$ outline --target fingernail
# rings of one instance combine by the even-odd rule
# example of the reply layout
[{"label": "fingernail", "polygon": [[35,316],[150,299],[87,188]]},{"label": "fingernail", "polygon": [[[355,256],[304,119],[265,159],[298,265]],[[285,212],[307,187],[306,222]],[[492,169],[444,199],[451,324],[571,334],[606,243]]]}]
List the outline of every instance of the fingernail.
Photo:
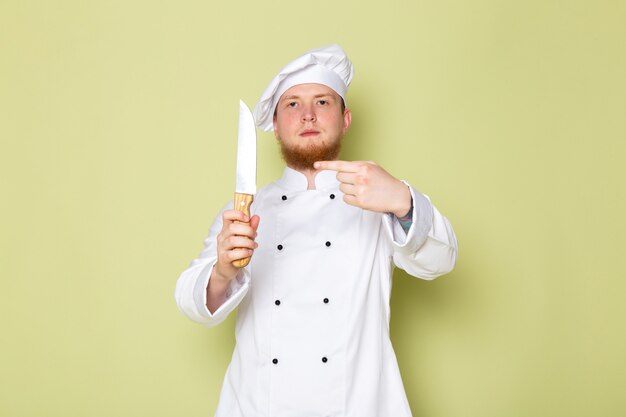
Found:
[{"label": "fingernail", "polygon": [[320,168],[321,164],[319,162],[315,162],[314,164],[314,168],[316,168],[316,169]]}]

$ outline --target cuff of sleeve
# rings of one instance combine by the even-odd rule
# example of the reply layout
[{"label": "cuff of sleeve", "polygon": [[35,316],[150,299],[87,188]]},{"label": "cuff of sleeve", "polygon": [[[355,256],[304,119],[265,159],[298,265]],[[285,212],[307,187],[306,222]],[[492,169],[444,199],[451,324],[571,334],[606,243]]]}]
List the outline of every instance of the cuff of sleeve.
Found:
[{"label": "cuff of sleeve", "polygon": [[412,224],[408,232],[405,232],[395,215],[391,214],[386,214],[383,220],[387,231],[390,236],[394,246],[399,250],[410,252],[417,250],[426,240],[433,224],[433,208],[429,198],[414,189],[405,181],[401,181],[409,187],[413,201]]},{"label": "cuff of sleeve", "polygon": [[247,292],[250,280],[250,273],[246,268],[242,268],[237,275],[231,282],[226,294],[226,298],[220,307],[212,314],[206,306],[206,293],[211,273],[215,263],[207,264],[198,277],[193,290],[193,296],[197,312],[211,325],[215,325],[225,320],[229,313],[234,310],[241,301]]}]

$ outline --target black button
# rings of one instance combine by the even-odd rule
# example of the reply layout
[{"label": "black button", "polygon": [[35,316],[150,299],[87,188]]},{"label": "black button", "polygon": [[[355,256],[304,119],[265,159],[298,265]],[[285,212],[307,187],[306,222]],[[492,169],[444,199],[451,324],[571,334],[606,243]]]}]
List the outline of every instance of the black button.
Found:
[{"label": "black button", "polygon": [[283,201],[287,200],[287,196],[285,195],[284,195],[281,197]]},{"label": "black button", "polygon": [[323,357],[322,360],[323,363],[326,363],[328,361],[327,357]]},{"label": "black button", "polygon": [[331,242],[329,241],[328,241],[324,244],[328,247],[332,246],[331,245]]},{"label": "black button", "polygon": [[272,361],[273,364],[277,364],[278,363],[278,359],[274,358]]},{"label": "black button", "polygon": [[323,301],[324,303],[328,304],[329,303],[329,299],[328,298],[324,298]]},{"label": "black button", "polygon": [[275,300],[275,305],[278,306],[281,304],[280,300]]},{"label": "black button", "polygon": [[330,194],[330,199],[335,199],[335,194]]},{"label": "black button", "polygon": [[277,247],[278,250],[282,250],[283,249],[283,245],[279,244]]}]

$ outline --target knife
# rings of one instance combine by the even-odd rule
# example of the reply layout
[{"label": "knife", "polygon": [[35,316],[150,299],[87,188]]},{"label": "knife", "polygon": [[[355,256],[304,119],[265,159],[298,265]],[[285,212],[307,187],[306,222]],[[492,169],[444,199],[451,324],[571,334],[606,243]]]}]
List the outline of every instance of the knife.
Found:
[{"label": "knife", "polygon": [[[234,201],[234,208],[250,217],[250,206],[253,201],[256,190],[256,129],[253,116],[247,105],[240,99],[238,138],[236,177],[236,187]],[[233,261],[233,265],[239,268],[246,266],[250,261],[250,257]]]}]

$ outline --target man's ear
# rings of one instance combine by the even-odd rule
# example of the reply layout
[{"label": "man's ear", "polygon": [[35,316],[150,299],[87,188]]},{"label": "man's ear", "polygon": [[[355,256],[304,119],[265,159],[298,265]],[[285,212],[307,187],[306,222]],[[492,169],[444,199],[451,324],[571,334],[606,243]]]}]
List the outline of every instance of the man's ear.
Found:
[{"label": "man's ear", "polygon": [[278,141],[279,138],[277,130],[277,117],[276,112],[273,117],[273,129],[275,137]]},{"label": "man's ear", "polygon": [[347,132],[351,124],[352,119],[351,117],[351,113],[350,109],[346,108],[343,115],[344,121],[343,133]]}]

